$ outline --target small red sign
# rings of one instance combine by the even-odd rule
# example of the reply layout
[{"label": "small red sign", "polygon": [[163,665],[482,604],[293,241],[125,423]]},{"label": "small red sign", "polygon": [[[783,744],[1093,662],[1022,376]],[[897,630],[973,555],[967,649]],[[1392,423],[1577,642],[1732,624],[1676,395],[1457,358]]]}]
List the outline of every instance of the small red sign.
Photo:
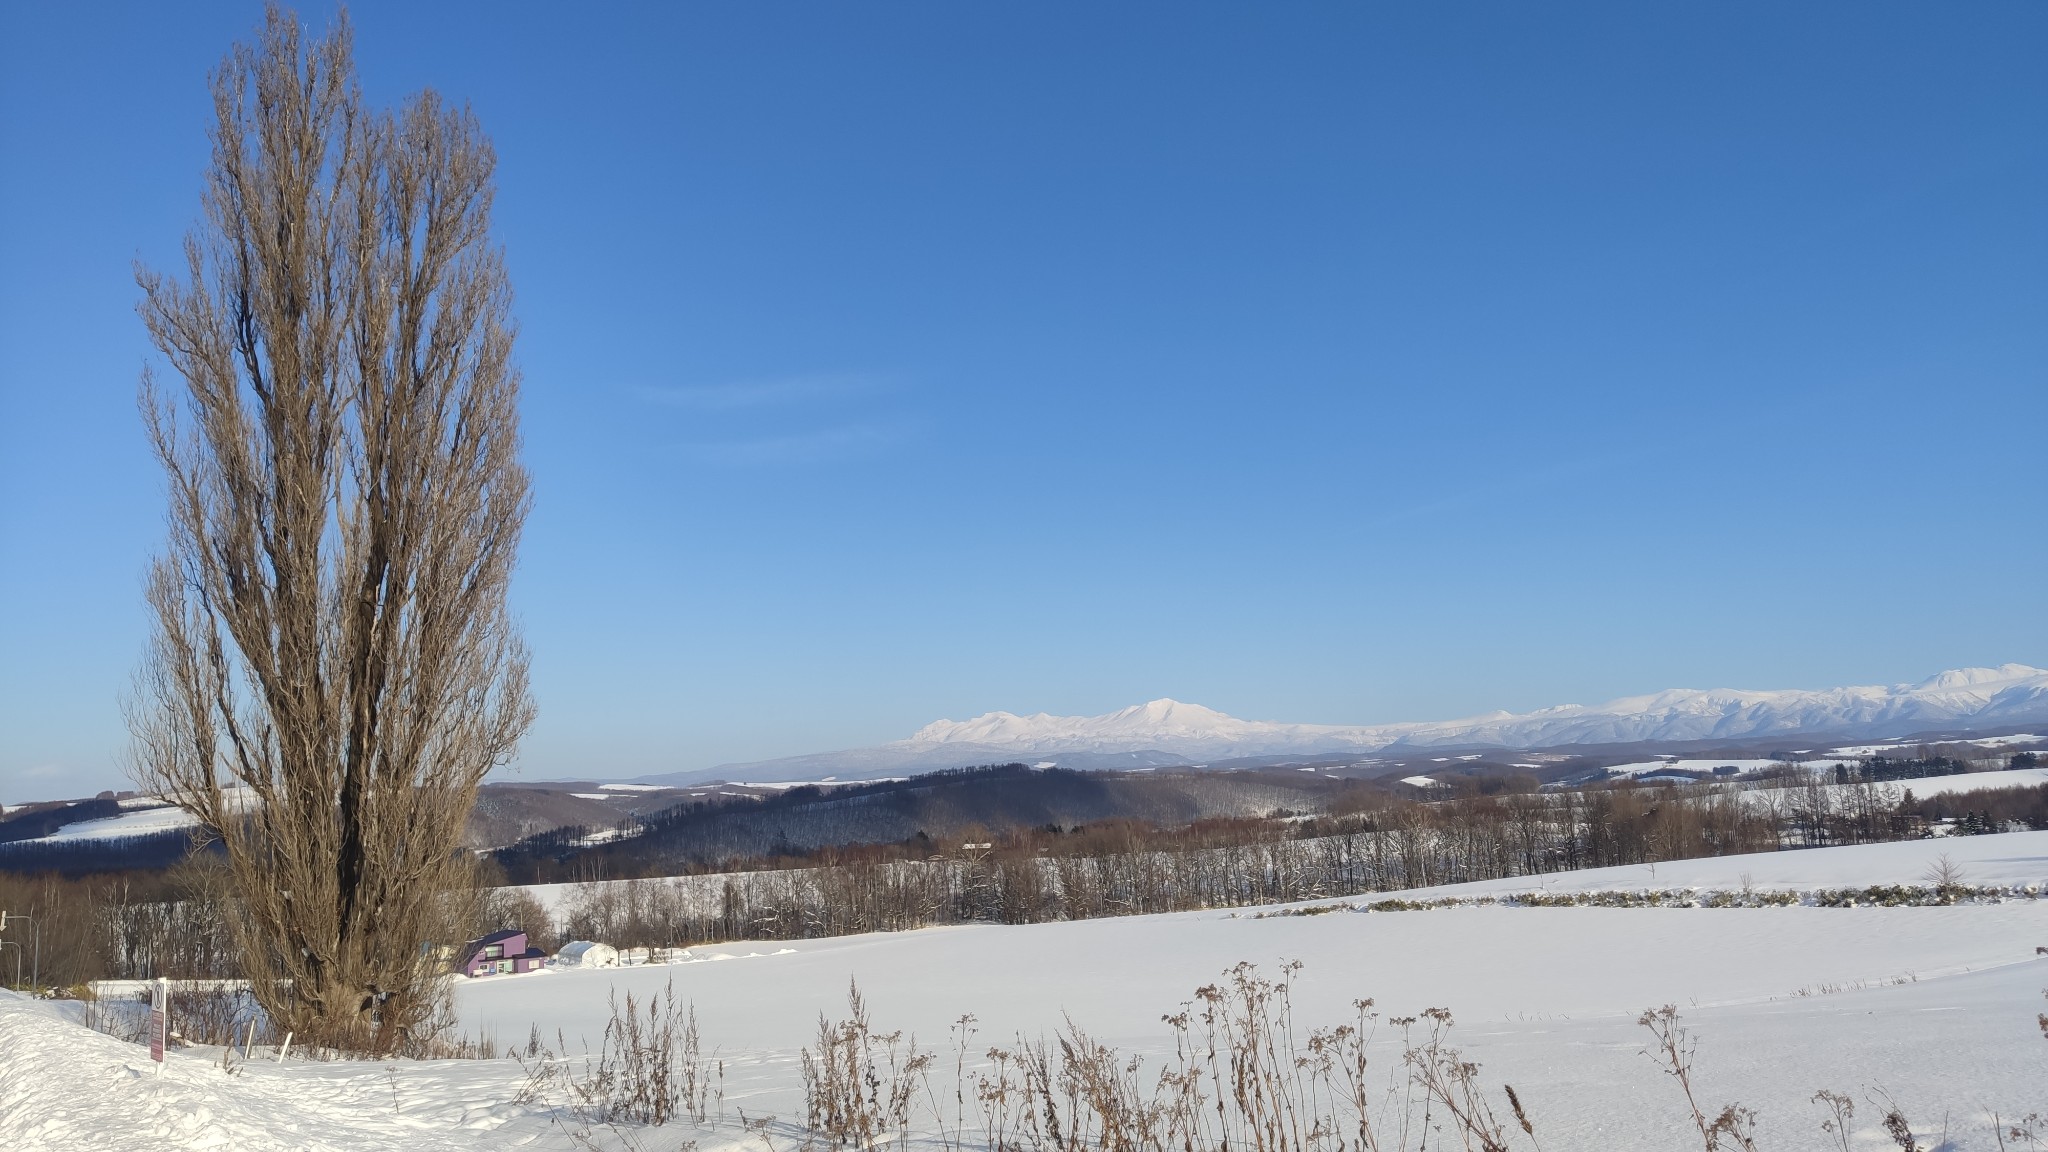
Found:
[{"label": "small red sign", "polygon": [[153,1061],[160,1062],[164,1060],[166,1022],[164,1009],[152,1008],[149,1027],[150,1056]]}]

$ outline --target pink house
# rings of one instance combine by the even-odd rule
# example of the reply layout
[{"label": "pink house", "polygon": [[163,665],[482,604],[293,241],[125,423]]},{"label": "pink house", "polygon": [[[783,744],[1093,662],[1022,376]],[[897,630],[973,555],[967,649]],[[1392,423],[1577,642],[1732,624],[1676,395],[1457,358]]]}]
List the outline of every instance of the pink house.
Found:
[{"label": "pink house", "polygon": [[523,973],[543,968],[547,955],[537,948],[528,947],[528,936],[523,930],[510,929],[491,933],[466,945],[457,954],[454,969],[471,977],[477,977],[498,973]]}]

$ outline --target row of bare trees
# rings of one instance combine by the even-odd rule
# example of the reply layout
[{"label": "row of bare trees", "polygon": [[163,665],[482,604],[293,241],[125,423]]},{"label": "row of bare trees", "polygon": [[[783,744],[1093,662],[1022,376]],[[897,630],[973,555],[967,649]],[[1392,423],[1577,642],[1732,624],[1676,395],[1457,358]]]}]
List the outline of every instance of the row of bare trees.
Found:
[{"label": "row of bare trees", "polygon": [[[227,864],[215,853],[200,853],[167,870],[67,877],[51,873],[28,875],[0,871],[0,907],[29,915],[39,928],[39,971],[42,987],[64,989],[94,981],[168,977],[174,979],[240,979],[248,976],[243,935],[236,926],[244,907]],[[478,881],[482,874],[472,868],[465,883],[437,900],[436,919],[443,925],[432,938],[438,944],[473,938],[509,917],[534,919],[520,889],[485,889]],[[11,953],[0,975],[0,983],[14,984]],[[7,938],[29,946],[29,937],[10,926]]]},{"label": "row of bare trees", "polygon": [[1903,789],[1879,786],[1769,790],[1643,788],[1477,798],[1433,804],[1398,802],[1344,818],[1151,830],[1125,825],[1120,843],[1093,837],[1084,846],[1028,829],[992,842],[990,848],[923,859],[848,859],[820,866],[573,885],[548,927],[564,935],[631,945],[686,945],[717,940],[806,938],[964,922],[1025,923],[1256,905],[1587,868],[1765,851],[1816,843],[1869,842],[1915,834]]},{"label": "row of bare trees", "polygon": [[[628,945],[688,945],[722,940],[807,938],[968,922],[1031,923],[1316,899],[1482,879],[1917,835],[1922,816],[1968,804],[1988,823],[2048,825],[2048,788],[2032,787],[1914,800],[1907,785],[1788,787],[1750,790],[1634,787],[1579,793],[1508,794],[1428,804],[1397,800],[1335,818],[1213,821],[1165,829],[1125,822],[1072,831],[1026,829],[991,837],[988,848],[909,858],[853,850],[812,866],[571,885],[552,911],[524,887],[487,887],[481,869],[445,898],[437,943],[451,943],[497,927],[520,926],[544,949],[574,937]],[[0,905],[40,917],[44,983],[61,986],[99,978],[241,976],[245,971],[234,926],[240,907],[229,870],[212,854],[199,854],[170,871],[71,879],[0,874]]]}]

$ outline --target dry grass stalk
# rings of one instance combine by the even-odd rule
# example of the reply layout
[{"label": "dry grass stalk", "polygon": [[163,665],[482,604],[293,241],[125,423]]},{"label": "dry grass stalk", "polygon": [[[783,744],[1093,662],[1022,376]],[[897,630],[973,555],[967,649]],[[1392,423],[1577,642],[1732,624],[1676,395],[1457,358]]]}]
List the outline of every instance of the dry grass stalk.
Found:
[{"label": "dry grass stalk", "polygon": [[1907,1118],[1889,1094],[1880,1088],[1867,1098],[1872,1105],[1880,1109],[1882,1127],[1885,1133],[1902,1152],[1927,1152],[1918,1143]]},{"label": "dry grass stalk", "polygon": [[1668,1004],[1661,1008],[1646,1010],[1637,1022],[1651,1031],[1657,1042],[1654,1050],[1646,1050],[1680,1086],[1706,1152],[1718,1152],[1725,1148],[1756,1152],[1755,1136],[1757,1113],[1736,1103],[1727,1104],[1711,1121],[1700,1109],[1691,1081],[1693,1060],[1697,1042],[1688,1029],[1679,1024],[1676,1007]]},{"label": "dry grass stalk", "polygon": [[1850,1125],[1855,1112],[1853,1100],[1844,1094],[1822,1089],[1811,1098],[1812,1102],[1820,1104],[1829,1110],[1830,1117],[1822,1122],[1821,1129],[1832,1137],[1841,1152],[1849,1152]]},{"label": "dry grass stalk", "polygon": [[[1452,1019],[1440,1009],[1399,1023],[1430,1022],[1427,1037],[1409,1037],[1401,1068],[1390,1073],[1384,1105],[1366,1052],[1379,1020],[1370,1000],[1355,1001],[1353,1022],[1303,1031],[1294,1019],[1290,989],[1301,965],[1289,963],[1278,980],[1265,978],[1251,964],[1239,964],[1164,1019],[1175,1037],[1174,1056],[1156,1071],[1094,1039],[1070,1020],[1050,1042],[1019,1038],[1014,1046],[990,1049],[986,1068],[975,1073],[975,1097],[982,1110],[982,1143],[993,1152],[1203,1152],[1212,1148],[1254,1152],[1371,1152],[1426,1145],[1432,1132],[1449,1135],[1474,1152],[1506,1152],[1510,1131],[1496,1120],[1478,1088],[1477,1068],[1446,1043]],[[1535,1126],[1518,1095],[1508,1094],[1520,1131],[1533,1143]]]},{"label": "dry grass stalk", "polygon": [[595,1056],[570,1057],[559,1032],[555,1046],[545,1044],[533,1028],[522,1051],[507,1051],[526,1073],[526,1079],[515,1098],[516,1103],[553,1107],[558,1095],[581,1129],[622,1124],[661,1125],[684,1119],[701,1126],[724,1118],[724,1063],[703,1053],[693,1004],[678,1001],[672,981],[642,1004],[629,990],[622,1005],[614,995],[601,1049]]},{"label": "dry grass stalk", "polygon": [[1424,1011],[1420,1018],[1427,1022],[1428,1034],[1421,1044],[1409,1043],[1404,1058],[1411,1071],[1412,1081],[1424,1090],[1429,1108],[1441,1105],[1467,1149],[1476,1152],[1506,1152],[1508,1135],[1504,1127],[1495,1119],[1477,1086],[1478,1065],[1464,1060],[1460,1051],[1444,1043],[1453,1019],[1447,1009],[1433,1008]]},{"label": "dry grass stalk", "polygon": [[801,1061],[806,1107],[807,1145],[867,1149],[892,1137],[907,1148],[912,1111],[918,1086],[928,1087],[925,1077],[935,1057],[918,1051],[916,1043],[901,1032],[877,1033],[872,1027],[856,983],[848,985],[849,1019],[835,1023],[820,1015],[815,1047],[803,1050]]}]

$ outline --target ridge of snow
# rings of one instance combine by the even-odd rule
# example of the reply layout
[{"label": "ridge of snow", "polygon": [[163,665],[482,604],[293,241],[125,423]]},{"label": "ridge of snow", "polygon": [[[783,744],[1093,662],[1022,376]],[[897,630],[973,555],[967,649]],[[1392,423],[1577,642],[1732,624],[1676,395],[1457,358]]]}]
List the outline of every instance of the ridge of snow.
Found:
[{"label": "ridge of snow", "polygon": [[1518,714],[1498,710],[1446,721],[1342,725],[1245,720],[1199,705],[1164,697],[1096,716],[1061,716],[993,711],[964,720],[943,719],[927,724],[908,738],[877,747],[718,767],[714,774],[769,778],[792,772],[858,777],[1016,760],[1133,768],[1265,755],[1358,754],[1459,745],[1528,748],[1588,744],[1735,739],[1801,733],[1883,736],[1947,727],[2048,722],[2048,669],[2009,662],[1996,667],[1951,669],[1910,684],[1848,686],[1815,690],[1669,689],[1590,705],[1563,704]]},{"label": "ridge of snow", "polygon": [[965,721],[937,720],[892,747],[962,743],[1050,751],[1139,746],[1167,750],[1192,742],[1246,746],[1244,751],[1379,750],[1397,743],[1420,745],[1467,743],[1509,746],[1729,737],[1846,727],[1898,719],[1943,723],[2009,711],[2002,703],[2036,704],[2048,715],[2048,671],[2016,663],[1997,667],[1948,670],[1911,685],[1859,686],[1812,690],[1671,689],[1592,705],[1559,705],[1519,715],[1500,711],[1453,721],[1354,726],[1242,720],[1199,705],[1162,698],[1091,718],[994,711]]}]

